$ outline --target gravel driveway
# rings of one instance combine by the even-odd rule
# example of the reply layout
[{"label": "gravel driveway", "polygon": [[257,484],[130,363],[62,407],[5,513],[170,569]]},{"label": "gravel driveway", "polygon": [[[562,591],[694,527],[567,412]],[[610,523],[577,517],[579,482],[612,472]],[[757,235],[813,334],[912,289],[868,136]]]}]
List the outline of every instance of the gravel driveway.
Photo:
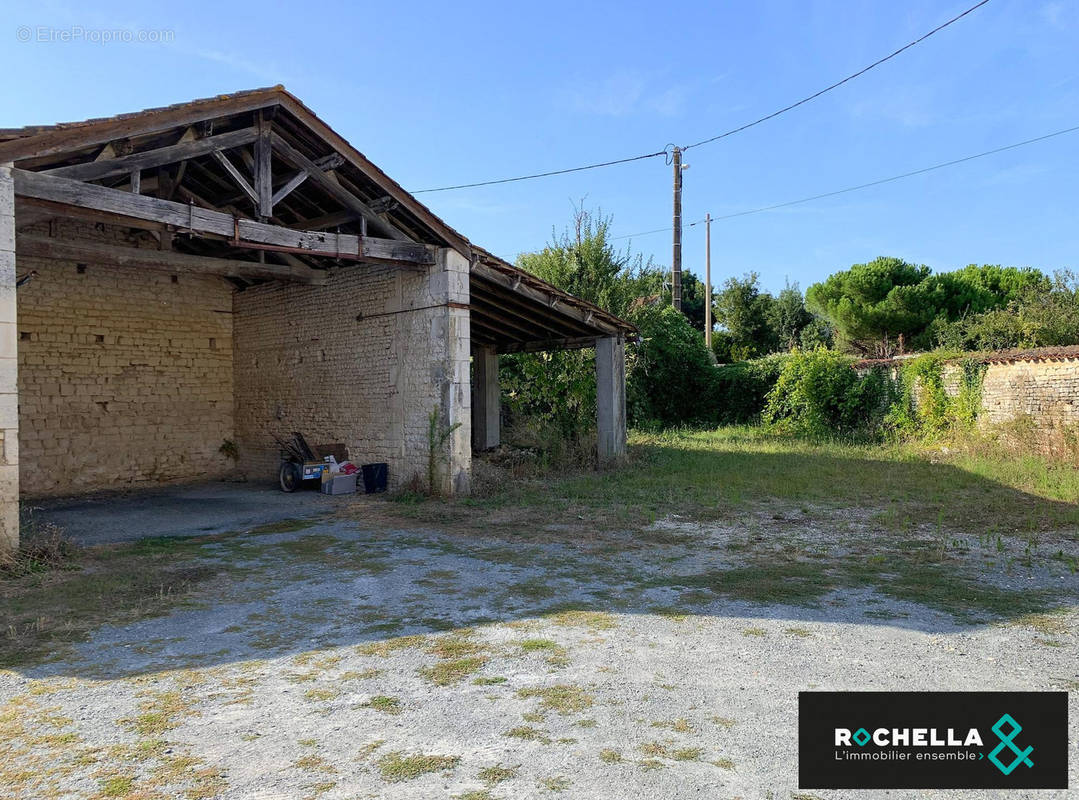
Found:
[{"label": "gravel driveway", "polygon": [[[801,689],[1010,690],[1079,689],[1079,580],[1055,554],[1077,555],[1075,533],[1042,539],[1037,546],[949,538],[930,530],[907,533],[902,543],[875,541],[862,517],[768,508],[731,525],[700,525],[667,519],[644,532],[582,535],[553,525],[527,533],[388,529],[341,518],[306,521],[292,531],[210,538],[194,557],[220,571],[163,617],[99,629],[88,639],[40,663],[0,673],[0,773],[17,797],[359,798],[708,798],[957,797],[956,793],[799,792],[796,771],[796,700]],[[955,590],[956,574],[972,592],[949,608],[940,598]],[[892,545],[904,556],[864,573]],[[1071,782],[1079,787],[1079,758],[1071,758]],[[1079,738],[1074,698],[1070,736]],[[1038,596],[1039,608],[1017,603]],[[895,565],[923,564],[918,573]]]}]

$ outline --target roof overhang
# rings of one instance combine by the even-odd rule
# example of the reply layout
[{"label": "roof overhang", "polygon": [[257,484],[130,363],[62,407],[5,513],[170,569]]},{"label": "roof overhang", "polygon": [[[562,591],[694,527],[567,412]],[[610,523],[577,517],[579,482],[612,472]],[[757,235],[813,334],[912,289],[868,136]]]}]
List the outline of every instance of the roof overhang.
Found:
[{"label": "roof overhang", "polygon": [[[381,170],[280,85],[101,119],[0,131],[0,162],[14,162],[19,254],[47,258],[97,260],[162,269],[199,269],[224,275],[241,286],[268,279],[323,283],[329,269],[369,263],[428,269],[437,247],[450,247],[470,259],[472,338],[505,352],[590,346],[598,337],[635,334],[634,326],[541,280],[470,243]],[[89,218],[146,232],[148,240],[135,247],[74,243],[52,238],[28,226],[57,217]]]}]

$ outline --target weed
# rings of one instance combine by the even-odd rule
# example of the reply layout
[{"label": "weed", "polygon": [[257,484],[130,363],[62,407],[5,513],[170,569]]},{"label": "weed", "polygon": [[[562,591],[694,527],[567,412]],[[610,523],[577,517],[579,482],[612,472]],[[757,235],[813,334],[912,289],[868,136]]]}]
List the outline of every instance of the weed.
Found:
[{"label": "weed", "polygon": [[518,690],[517,696],[524,699],[537,697],[541,699],[539,707],[541,711],[554,711],[562,715],[567,715],[581,712],[592,706],[593,698],[580,687],[569,685],[558,685],[544,688],[526,688]]},{"label": "weed", "polygon": [[388,782],[399,782],[411,780],[428,773],[449,771],[455,768],[460,761],[460,757],[454,756],[415,754],[405,754],[399,751],[394,751],[381,757],[376,764],[382,779]]},{"label": "weed", "polygon": [[362,705],[387,714],[394,715],[400,714],[402,710],[402,705],[399,698],[391,696],[378,695],[371,698]]},{"label": "weed", "polygon": [[618,763],[622,761],[622,756],[620,751],[609,748],[603,748],[599,754],[599,760],[605,763]]},{"label": "weed", "polygon": [[504,734],[507,737],[520,739],[526,741],[537,741],[546,744],[550,744],[550,740],[545,731],[531,726],[523,725],[514,727]]},{"label": "weed", "polygon": [[421,676],[438,686],[448,686],[456,684],[470,675],[480,670],[487,662],[486,657],[473,656],[458,659],[441,661],[437,664],[422,667],[418,670]]},{"label": "weed", "polygon": [[497,784],[511,779],[517,776],[519,767],[504,767],[499,764],[494,766],[486,767],[480,770],[477,777],[489,786],[493,786]]},{"label": "weed", "polygon": [[552,776],[541,779],[538,783],[540,787],[552,792],[559,793],[564,791],[570,787],[572,783],[569,779],[561,776]]}]

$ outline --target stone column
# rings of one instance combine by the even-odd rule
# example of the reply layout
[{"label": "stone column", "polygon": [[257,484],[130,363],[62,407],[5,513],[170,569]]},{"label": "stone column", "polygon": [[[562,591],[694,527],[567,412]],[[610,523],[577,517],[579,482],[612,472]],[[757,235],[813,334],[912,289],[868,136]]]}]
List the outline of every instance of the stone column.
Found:
[{"label": "stone column", "polygon": [[474,450],[480,451],[498,447],[500,440],[500,396],[498,355],[495,347],[486,345],[476,345],[472,352],[472,441]]},{"label": "stone column", "polygon": [[624,339],[620,336],[602,338],[597,341],[596,348],[598,455],[600,463],[610,462],[624,455],[626,451],[625,351]]},{"label": "stone column", "polygon": [[15,201],[11,163],[0,164],[0,439],[0,550],[15,550],[19,544],[18,410],[17,361],[17,309],[15,279],[16,271],[14,207]]},{"label": "stone column", "polygon": [[466,495],[470,493],[471,471],[471,415],[469,277],[470,267],[469,260],[453,249],[443,248],[438,251],[437,266],[431,277],[432,295],[445,304],[445,343],[440,405],[443,430],[455,427],[443,451],[439,472],[442,486],[434,488],[447,495]]}]

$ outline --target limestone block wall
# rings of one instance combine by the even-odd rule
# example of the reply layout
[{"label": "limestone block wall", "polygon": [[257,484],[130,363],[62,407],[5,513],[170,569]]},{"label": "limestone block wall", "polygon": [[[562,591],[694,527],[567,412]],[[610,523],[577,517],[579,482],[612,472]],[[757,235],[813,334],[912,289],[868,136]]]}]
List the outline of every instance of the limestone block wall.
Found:
[{"label": "limestone block wall", "polygon": [[989,424],[1002,422],[1027,414],[1038,427],[1056,427],[1079,426],[1079,358],[1056,361],[1021,361],[990,364],[984,377],[982,391],[982,419]]},{"label": "limestone block wall", "polygon": [[471,467],[470,428],[468,262],[453,251],[440,251],[439,263],[426,272],[387,266],[348,265],[332,271],[325,286],[271,283],[239,291],[234,298],[236,406],[236,428],[242,469],[253,480],[276,480],[279,458],[273,435],[287,437],[291,431],[301,431],[310,443],[345,442],[356,463],[387,462],[391,487],[400,487],[415,476],[425,483],[428,469],[428,416],[438,406],[444,427],[461,423],[450,438],[438,471],[442,491],[467,492]]},{"label": "limestone block wall", "polygon": [[[20,257],[19,274],[32,269],[40,273],[18,290],[18,360],[20,476],[24,496],[61,495],[155,483],[222,477],[235,466],[220,450],[223,441],[233,439],[232,285],[221,277],[186,273],[174,276],[161,271]],[[90,223],[69,223],[52,229],[56,236],[111,242],[125,237],[119,231]]]}]

